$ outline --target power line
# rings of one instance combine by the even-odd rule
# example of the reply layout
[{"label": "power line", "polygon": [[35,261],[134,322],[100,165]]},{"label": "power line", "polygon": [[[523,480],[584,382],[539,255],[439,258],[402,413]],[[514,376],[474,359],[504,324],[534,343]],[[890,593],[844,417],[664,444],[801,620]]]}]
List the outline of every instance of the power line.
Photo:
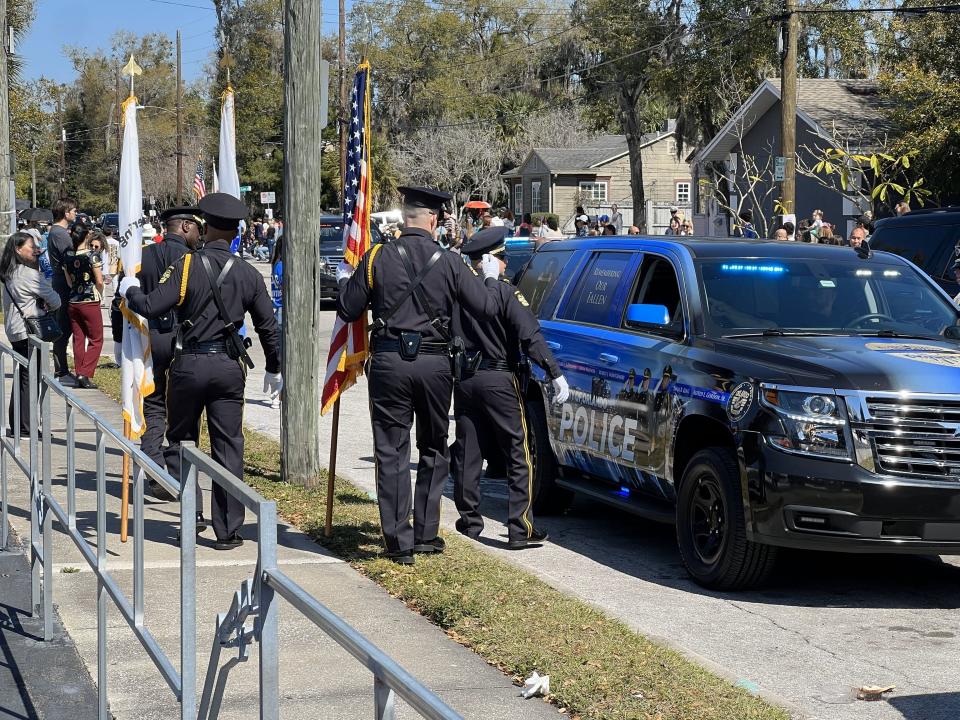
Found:
[{"label": "power line", "polygon": [[205,10],[215,12],[215,9],[211,7],[192,4],[181,2],[177,2],[173,0],[147,0],[156,3],[189,8]]}]

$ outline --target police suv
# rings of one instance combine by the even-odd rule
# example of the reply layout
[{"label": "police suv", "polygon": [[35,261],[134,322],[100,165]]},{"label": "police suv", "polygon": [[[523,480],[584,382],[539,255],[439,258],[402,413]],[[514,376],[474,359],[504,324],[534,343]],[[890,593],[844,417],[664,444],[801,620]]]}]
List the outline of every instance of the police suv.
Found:
[{"label": "police suv", "polygon": [[960,554],[960,332],[958,310],[944,291],[909,261],[887,252],[860,253],[848,247],[754,241],[607,237],[551,242],[534,253],[517,280],[572,388],[568,402],[552,404],[549,381],[540,373],[530,385],[528,403],[535,462],[535,508],[542,512],[563,510],[577,491],[652,519],[675,522],[682,560],[697,583],[717,590],[757,586],[772,569],[779,547],[860,552]]}]

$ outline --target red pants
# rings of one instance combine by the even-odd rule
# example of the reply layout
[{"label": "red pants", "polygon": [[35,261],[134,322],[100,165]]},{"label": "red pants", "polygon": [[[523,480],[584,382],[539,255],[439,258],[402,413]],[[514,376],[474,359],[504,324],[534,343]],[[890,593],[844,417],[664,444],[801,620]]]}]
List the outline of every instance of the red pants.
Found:
[{"label": "red pants", "polygon": [[72,328],[75,375],[92,378],[99,360],[103,344],[103,321],[99,302],[89,302],[87,303],[70,303],[68,310]]}]

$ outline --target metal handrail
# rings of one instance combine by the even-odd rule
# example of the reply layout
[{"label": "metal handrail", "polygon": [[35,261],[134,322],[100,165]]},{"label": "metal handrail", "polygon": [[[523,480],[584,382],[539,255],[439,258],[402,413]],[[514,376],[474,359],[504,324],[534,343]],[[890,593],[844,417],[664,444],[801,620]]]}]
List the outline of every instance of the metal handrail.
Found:
[{"label": "metal handrail", "polygon": [[[428,720],[457,720],[461,717],[375,645],[277,568],[277,507],[190,443],[181,444],[182,481],[174,479],[106,420],[49,373],[51,345],[31,337],[29,359],[0,343],[0,500],[3,529],[1,549],[6,548],[8,511],[6,458],[11,457],[30,480],[32,591],[33,613],[42,617],[44,641],[53,637],[53,520],[57,519],[97,578],[97,679],[99,718],[110,718],[107,697],[107,601],[113,602],[180,703],[180,720],[197,720],[196,586],[196,489],[199,473],[204,472],[257,517],[258,549],[256,573],[238,591],[229,612],[218,616],[201,708],[208,702],[221,647],[237,646],[243,658],[248,643],[259,642],[260,719],[279,720],[279,608],[274,595],[280,596],[368,668],[374,675],[374,707],[376,720],[393,720],[395,693]],[[180,669],[179,674],[144,622],[144,483],[149,476],[180,500]],[[108,569],[106,543],[106,450],[108,441],[131,458],[133,485],[133,597],[129,599]],[[77,528],[75,435],[77,414],[93,423],[95,434],[97,500],[95,548]],[[66,418],[66,508],[52,495],[52,397],[63,399]],[[30,374],[30,440],[28,457],[22,458],[19,428],[19,378],[25,370]],[[5,371],[8,356],[13,363],[14,416],[17,420],[13,440],[6,437]],[[256,620],[252,630],[244,624],[249,616]]]}]

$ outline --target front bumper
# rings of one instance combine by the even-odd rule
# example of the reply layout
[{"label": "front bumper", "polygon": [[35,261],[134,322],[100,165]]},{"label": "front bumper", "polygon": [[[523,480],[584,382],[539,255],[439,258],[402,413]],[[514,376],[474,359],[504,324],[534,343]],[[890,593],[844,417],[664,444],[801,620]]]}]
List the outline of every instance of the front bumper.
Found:
[{"label": "front bumper", "polygon": [[747,483],[746,509],[751,538],[757,542],[806,549],[860,552],[942,554],[960,554],[960,482],[909,479],[872,473],[855,464],[810,458],[786,453],[765,444],[758,435],[750,434],[751,441],[744,445],[744,467]]},{"label": "front bumper", "polygon": [[338,298],[339,288],[335,275],[328,275],[321,273],[320,276],[320,299],[334,299]]}]

